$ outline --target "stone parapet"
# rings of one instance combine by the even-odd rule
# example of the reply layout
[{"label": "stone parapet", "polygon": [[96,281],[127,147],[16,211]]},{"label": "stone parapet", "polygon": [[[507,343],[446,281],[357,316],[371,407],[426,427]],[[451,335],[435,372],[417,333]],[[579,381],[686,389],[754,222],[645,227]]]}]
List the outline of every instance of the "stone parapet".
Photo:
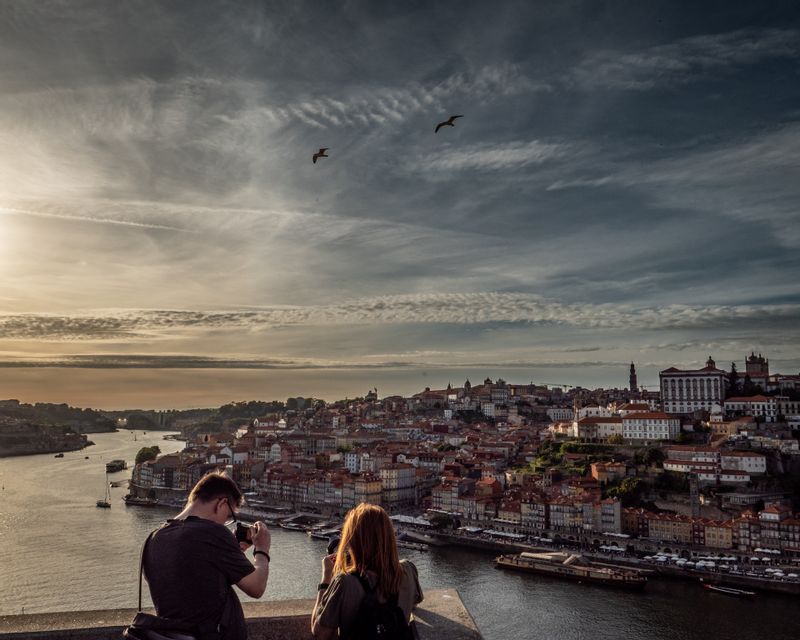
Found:
[{"label": "stone parapet", "polygon": [[[136,610],[132,609],[107,610],[0,616],[0,640],[119,640],[122,630],[134,617]],[[418,640],[480,640],[481,636],[472,618],[455,589],[427,590],[424,601],[414,611]],[[250,640],[310,640],[310,614],[314,600],[288,600],[282,601],[243,603]]]}]

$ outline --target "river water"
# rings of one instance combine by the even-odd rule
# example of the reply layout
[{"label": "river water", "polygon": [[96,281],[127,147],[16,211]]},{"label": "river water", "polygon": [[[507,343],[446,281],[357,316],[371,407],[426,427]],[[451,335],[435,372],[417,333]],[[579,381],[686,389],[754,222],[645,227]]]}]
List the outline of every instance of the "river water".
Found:
[{"label": "river water", "polygon": [[[138,433],[136,442],[128,430],[115,433],[90,435],[96,445],[55,460],[52,454],[0,459],[0,614],[136,607],[139,551],[146,534],[168,515],[164,510],[127,507],[121,501],[125,488],[112,488],[112,509],[98,509],[94,502],[104,494],[105,462],[120,457],[131,463],[140,446],[160,445],[162,452],[179,450],[183,443],[163,439],[163,432]],[[493,555],[447,547],[426,552],[400,550],[418,566],[422,588],[456,588],[486,640],[546,639],[707,640],[742,638],[779,640],[800,638],[799,599],[765,594],[746,601],[706,592],[693,583],[651,580],[644,594],[628,593],[494,569]],[[325,541],[313,540],[302,533],[273,529],[271,577],[264,600],[314,598]],[[111,480],[126,480],[130,471],[110,475]]]}]

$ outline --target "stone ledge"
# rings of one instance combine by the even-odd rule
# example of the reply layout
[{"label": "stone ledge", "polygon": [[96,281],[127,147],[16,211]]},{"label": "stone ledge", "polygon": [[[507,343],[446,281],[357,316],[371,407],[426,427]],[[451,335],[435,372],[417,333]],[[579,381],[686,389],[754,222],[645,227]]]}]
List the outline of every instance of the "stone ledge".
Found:
[{"label": "stone ledge", "polygon": [[[0,640],[36,640],[45,638],[53,640],[119,640],[122,630],[134,617],[136,610],[132,609],[69,612],[0,616]],[[417,633],[420,640],[480,640],[481,636],[472,618],[455,589],[426,591],[424,601],[414,611]],[[314,600],[288,600],[280,601],[243,603],[250,640],[287,640],[310,639],[310,614]]]}]

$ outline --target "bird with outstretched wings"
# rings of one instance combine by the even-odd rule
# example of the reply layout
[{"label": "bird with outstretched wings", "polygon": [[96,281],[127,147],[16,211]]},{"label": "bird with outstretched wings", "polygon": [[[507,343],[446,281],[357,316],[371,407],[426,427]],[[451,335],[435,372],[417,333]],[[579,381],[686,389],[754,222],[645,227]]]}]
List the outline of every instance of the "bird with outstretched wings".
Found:
[{"label": "bird with outstretched wings", "polygon": [[320,148],[319,151],[312,156],[312,161],[315,165],[316,163],[318,158],[324,157],[327,158],[328,156],[325,152],[330,148]]},{"label": "bird with outstretched wings", "polygon": [[451,115],[447,121],[444,121],[437,124],[435,129],[435,133],[438,133],[439,129],[444,126],[448,126],[453,127],[455,126],[455,120],[458,118],[465,117],[462,115]]}]

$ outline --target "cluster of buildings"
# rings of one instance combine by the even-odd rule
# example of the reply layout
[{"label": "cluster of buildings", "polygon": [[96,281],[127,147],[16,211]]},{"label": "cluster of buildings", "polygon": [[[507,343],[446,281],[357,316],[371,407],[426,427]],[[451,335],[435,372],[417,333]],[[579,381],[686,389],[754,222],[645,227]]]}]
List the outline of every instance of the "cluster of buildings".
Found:
[{"label": "cluster of buildings", "polygon": [[[666,413],[686,415],[705,412],[719,416],[724,415],[730,417],[748,415],[773,423],[779,416],[800,416],[800,402],[791,399],[789,394],[800,390],[800,375],[769,374],[769,360],[760,355],[751,354],[745,361],[745,372],[739,372],[732,368],[730,372],[717,368],[715,361],[709,356],[705,367],[695,370],[683,370],[672,367],[660,372],[660,391],[662,407]],[[743,392],[741,396],[730,394],[739,390]]]},{"label": "cluster of buildings", "polygon": [[[359,399],[328,404],[319,402],[246,421],[230,419],[221,433],[204,433],[189,441],[184,450],[135,466],[130,490],[136,497],[180,501],[201,476],[213,469],[224,469],[245,489],[272,505],[339,515],[362,501],[380,504],[392,512],[444,514],[458,525],[529,536],[619,535],[678,544],[748,551],[758,545],[800,555],[796,520],[784,490],[766,487],[771,468],[790,458],[800,460],[800,446],[785,417],[800,414],[800,376],[769,375],[767,359],[751,353],[742,377],[717,368],[711,357],[702,369],[691,371],[669,368],[660,373],[660,393],[637,388],[635,367],[631,364],[629,389],[593,390],[508,383],[502,379],[435,390],[427,388],[416,395],[379,398],[376,389]],[[639,482],[650,492],[661,473],[685,479],[691,487],[692,515],[628,507],[625,487]],[[696,513],[701,494],[719,490],[732,517],[705,518]],[[552,451],[565,442],[588,447],[588,454],[560,450],[557,464],[540,469],[540,450]],[[741,378],[740,389],[761,391],[751,396],[731,396],[731,385]],[[636,453],[655,449],[660,455],[645,463]]]},{"label": "cluster of buildings", "polygon": [[642,539],[653,541],[665,546],[678,546],[735,552],[743,554],[766,553],[795,558],[800,557],[800,518],[786,505],[771,505],[757,513],[747,510],[738,517],[722,521],[676,514],[653,513],[640,509],[625,509],[622,516],[624,533]]}]

